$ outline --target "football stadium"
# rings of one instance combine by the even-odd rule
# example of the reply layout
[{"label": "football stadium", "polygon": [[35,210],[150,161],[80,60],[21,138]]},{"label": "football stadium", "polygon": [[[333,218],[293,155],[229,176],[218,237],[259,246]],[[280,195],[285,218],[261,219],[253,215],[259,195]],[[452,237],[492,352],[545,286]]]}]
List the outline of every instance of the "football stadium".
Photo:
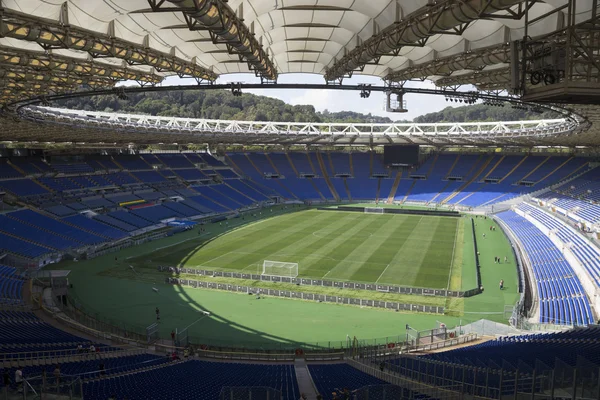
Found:
[{"label": "football stadium", "polygon": [[0,334],[0,399],[57,399],[348,400],[563,399],[600,400],[600,1],[592,0],[130,0],[2,0],[0,10]]}]

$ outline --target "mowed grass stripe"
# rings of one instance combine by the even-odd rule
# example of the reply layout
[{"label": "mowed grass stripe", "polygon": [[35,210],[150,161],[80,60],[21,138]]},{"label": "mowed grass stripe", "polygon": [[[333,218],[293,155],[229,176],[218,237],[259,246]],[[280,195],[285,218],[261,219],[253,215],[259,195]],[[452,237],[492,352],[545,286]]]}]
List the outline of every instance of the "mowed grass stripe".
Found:
[{"label": "mowed grass stripe", "polygon": [[370,282],[374,282],[387,265],[385,258],[372,258],[372,255],[391,237],[397,232],[403,230],[405,226],[414,223],[414,220],[404,216],[394,216],[386,220],[382,219],[382,224],[374,235],[363,241],[350,252],[335,267],[327,277],[349,280],[353,280]]},{"label": "mowed grass stripe", "polygon": [[262,254],[274,253],[277,249],[281,247],[280,242],[286,240],[294,241],[304,236],[307,231],[311,232],[318,229],[320,225],[328,220],[327,216],[320,220],[313,218],[303,218],[300,212],[295,218],[287,218],[284,224],[270,224],[261,227],[260,231],[243,238],[230,238],[228,234],[217,241],[232,242],[222,246],[206,246],[192,258],[193,262],[213,268],[242,269],[263,259]]},{"label": "mowed grass stripe", "polygon": [[263,260],[299,262],[299,277],[322,278],[412,286],[441,288],[447,285],[458,220],[451,218],[405,215],[372,215],[349,212],[330,212],[311,210],[282,216],[233,231],[188,252],[185,265],[260,273]]},{"label": "mowed grass stripe", "polygon": [[364,268],[368,265],[364,261],[349,259],[349,254],[368,239],[373,239],[372,232],[377,232],[385,221],[377,216],[363,216],[362,221],[339,237],[327,243],[323,248],[328,250],[328,253],[324,254],[325,259],[332,261],[327,264],[327,268],[323,272],[322,276],[326,276],[331,279],[346,279],[337,275],[335,268],[340,264],[345,265],[350,268],[352,265],[356,268]]},{"label": "mowed grass stripe", "polygon": [[[430,237],[429,243],[424,242],[420,254],[421,260],[414,285],[424,287],[447,288],[452,260],[452,255],[455,244],[457,218],[439,218],[438,223]],[[444,238],[444,240],[435,240],[440,238]]]},{"label": "mowed grass stripe", "polygon": [[317,237],[318,240],[311,246],[303,249],[311,257],[304,257],[300,262],[300,271],[303,276],[320,278],[329,275],[330,270],[337,264],[340,252],[345,252],[344,248],[348,245],[350,238],[368,229],[368,227],[376,222],[368,218],[362,218],[362,214],[341,225],[335,224],[338,227],[325,239],[321,237]]}]

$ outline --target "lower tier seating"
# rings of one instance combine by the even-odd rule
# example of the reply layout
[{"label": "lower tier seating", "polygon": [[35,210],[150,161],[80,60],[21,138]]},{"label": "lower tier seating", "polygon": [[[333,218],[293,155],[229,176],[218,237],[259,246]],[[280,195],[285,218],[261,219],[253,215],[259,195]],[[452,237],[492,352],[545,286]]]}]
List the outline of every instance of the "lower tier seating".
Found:
[{"label": "lower tier seating", "polygon": [[580,281],[569,263],[565,260],[563,255],[547,236],[530,222],[513,211],[506,211],[496,214],[511,230],[522,244],[534,274],[535,282],[540,302],[540,313],[539,322],[544,323],[575,325],[586,325],[594,322],[589,302]]},{"label": "lower tier seating", "polygon": [[193,360],[144,372],[91,382],[84,384],[84,398],[92,400],[104,400],[118,393],[118,398],[126,398],[130,400],[163,399],[182,399],[213,400],[218,399],[222,388],[228,386],[260,386],[271,387],[281,391],[285,400],[297,400],[300,395],[293,365],[270,365],[223,363]]}]

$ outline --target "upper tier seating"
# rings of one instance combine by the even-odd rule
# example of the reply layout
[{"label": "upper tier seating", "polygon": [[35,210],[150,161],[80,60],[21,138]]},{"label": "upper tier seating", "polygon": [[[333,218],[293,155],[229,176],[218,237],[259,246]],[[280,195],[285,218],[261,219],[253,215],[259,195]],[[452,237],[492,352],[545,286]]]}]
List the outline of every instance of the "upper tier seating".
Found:
[{"label": "upper tier seating", "polygon": [[58,173],[69,174],[75,175],[76,174],[88,173],[92,173],[96,170],[86,163],[77,162],[75,163],[64,163],[66,164],[58,163],[52,163],[50,167]]},{"label": "upper tier seating", "polygon": [[157,157],[163,164],[170,168],[192,168],[195,166],[182,154],[173,153],[173,154],[168,153],[166,154],[158,154]]},{"label": "upper tier seating", "polygon": [[162,175],[159,173],[155,171],[141,171],[137,172],[132,172],[132,175],[140,181],[144,183],[150,184],[160,182],[165,182],[166,178]]},{"label": "upper tier seating", "polygon": [[34,196],[48,194],[49,192],[45,188],[34,181],[30,179],[19,179],[17,180],[0,181],[0,188],[17,196],[22,197]]},{"label": "upper tier seating", "polygon": [[149,170],[153,168],[138,156],[134,155],[128,155],[126,156],[118,156],[114,157],[114,161],[125,169],[130,170]]},{"label": "upper tier seating", "polygon": [[92,400],[104,400],[117,392],[120,398],[126,398],[132,400],[159,399],[182,399],[213,400],[218,399],[222,388],[226,386],[262,386],[271,387],[281,391],[285,400],[297,400],[300,395],[296,379],[295,371],[293,365],[272,365],[225,363],[193,360],[140,373],[84,383],[84,398]]},{"label": "upper tier seating", "polygon": [[7,163],[7,160],[3,159],[0,158],[0,179],[19,178],[24,176],[16,169],[11,165]]},{"label": "upper tier seating", "polygon": [[190,181],[191,181],[207,179],[209,178],[205,175],[199,170],[194,168],[189,168],[191,169],[180,169],[176,171],[177,176],[178,175],[185,180]]},{"label": "upper tier seating", "polygon": [[16,275],[16,268],[7,266],[0,265],[0,303],[7,304],[19,304],[23,302],[22,291],[25,280]]},{"label": "upper tier seating", "polygon": [[594,322],[589,302],[577,276],[560,251],[547,236],[530,222],[513,211],[506,211],[496,214],[511,230],[523,245],[533,272],[540,302],[540,323],[546,323],[576,325],[586,325]]},{"label": "upper tier seating", "polygon": [[32,157],[15,157],[10,160],[12,164],[22,170],[28,175],[32,175],[52,172],[52,169],[44,162],[40,158]]}]

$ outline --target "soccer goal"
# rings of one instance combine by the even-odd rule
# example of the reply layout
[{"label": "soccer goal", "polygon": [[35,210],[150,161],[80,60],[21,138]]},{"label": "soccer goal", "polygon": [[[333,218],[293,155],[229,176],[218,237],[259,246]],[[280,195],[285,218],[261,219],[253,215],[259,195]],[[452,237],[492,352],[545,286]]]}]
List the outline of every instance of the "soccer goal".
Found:
[{"label": "soccer goal", "polygon": [[263,263],[263,268],[262,275],[274,276],[294,278],[298,276],[298,263],[283,262],[264,260]]}]

